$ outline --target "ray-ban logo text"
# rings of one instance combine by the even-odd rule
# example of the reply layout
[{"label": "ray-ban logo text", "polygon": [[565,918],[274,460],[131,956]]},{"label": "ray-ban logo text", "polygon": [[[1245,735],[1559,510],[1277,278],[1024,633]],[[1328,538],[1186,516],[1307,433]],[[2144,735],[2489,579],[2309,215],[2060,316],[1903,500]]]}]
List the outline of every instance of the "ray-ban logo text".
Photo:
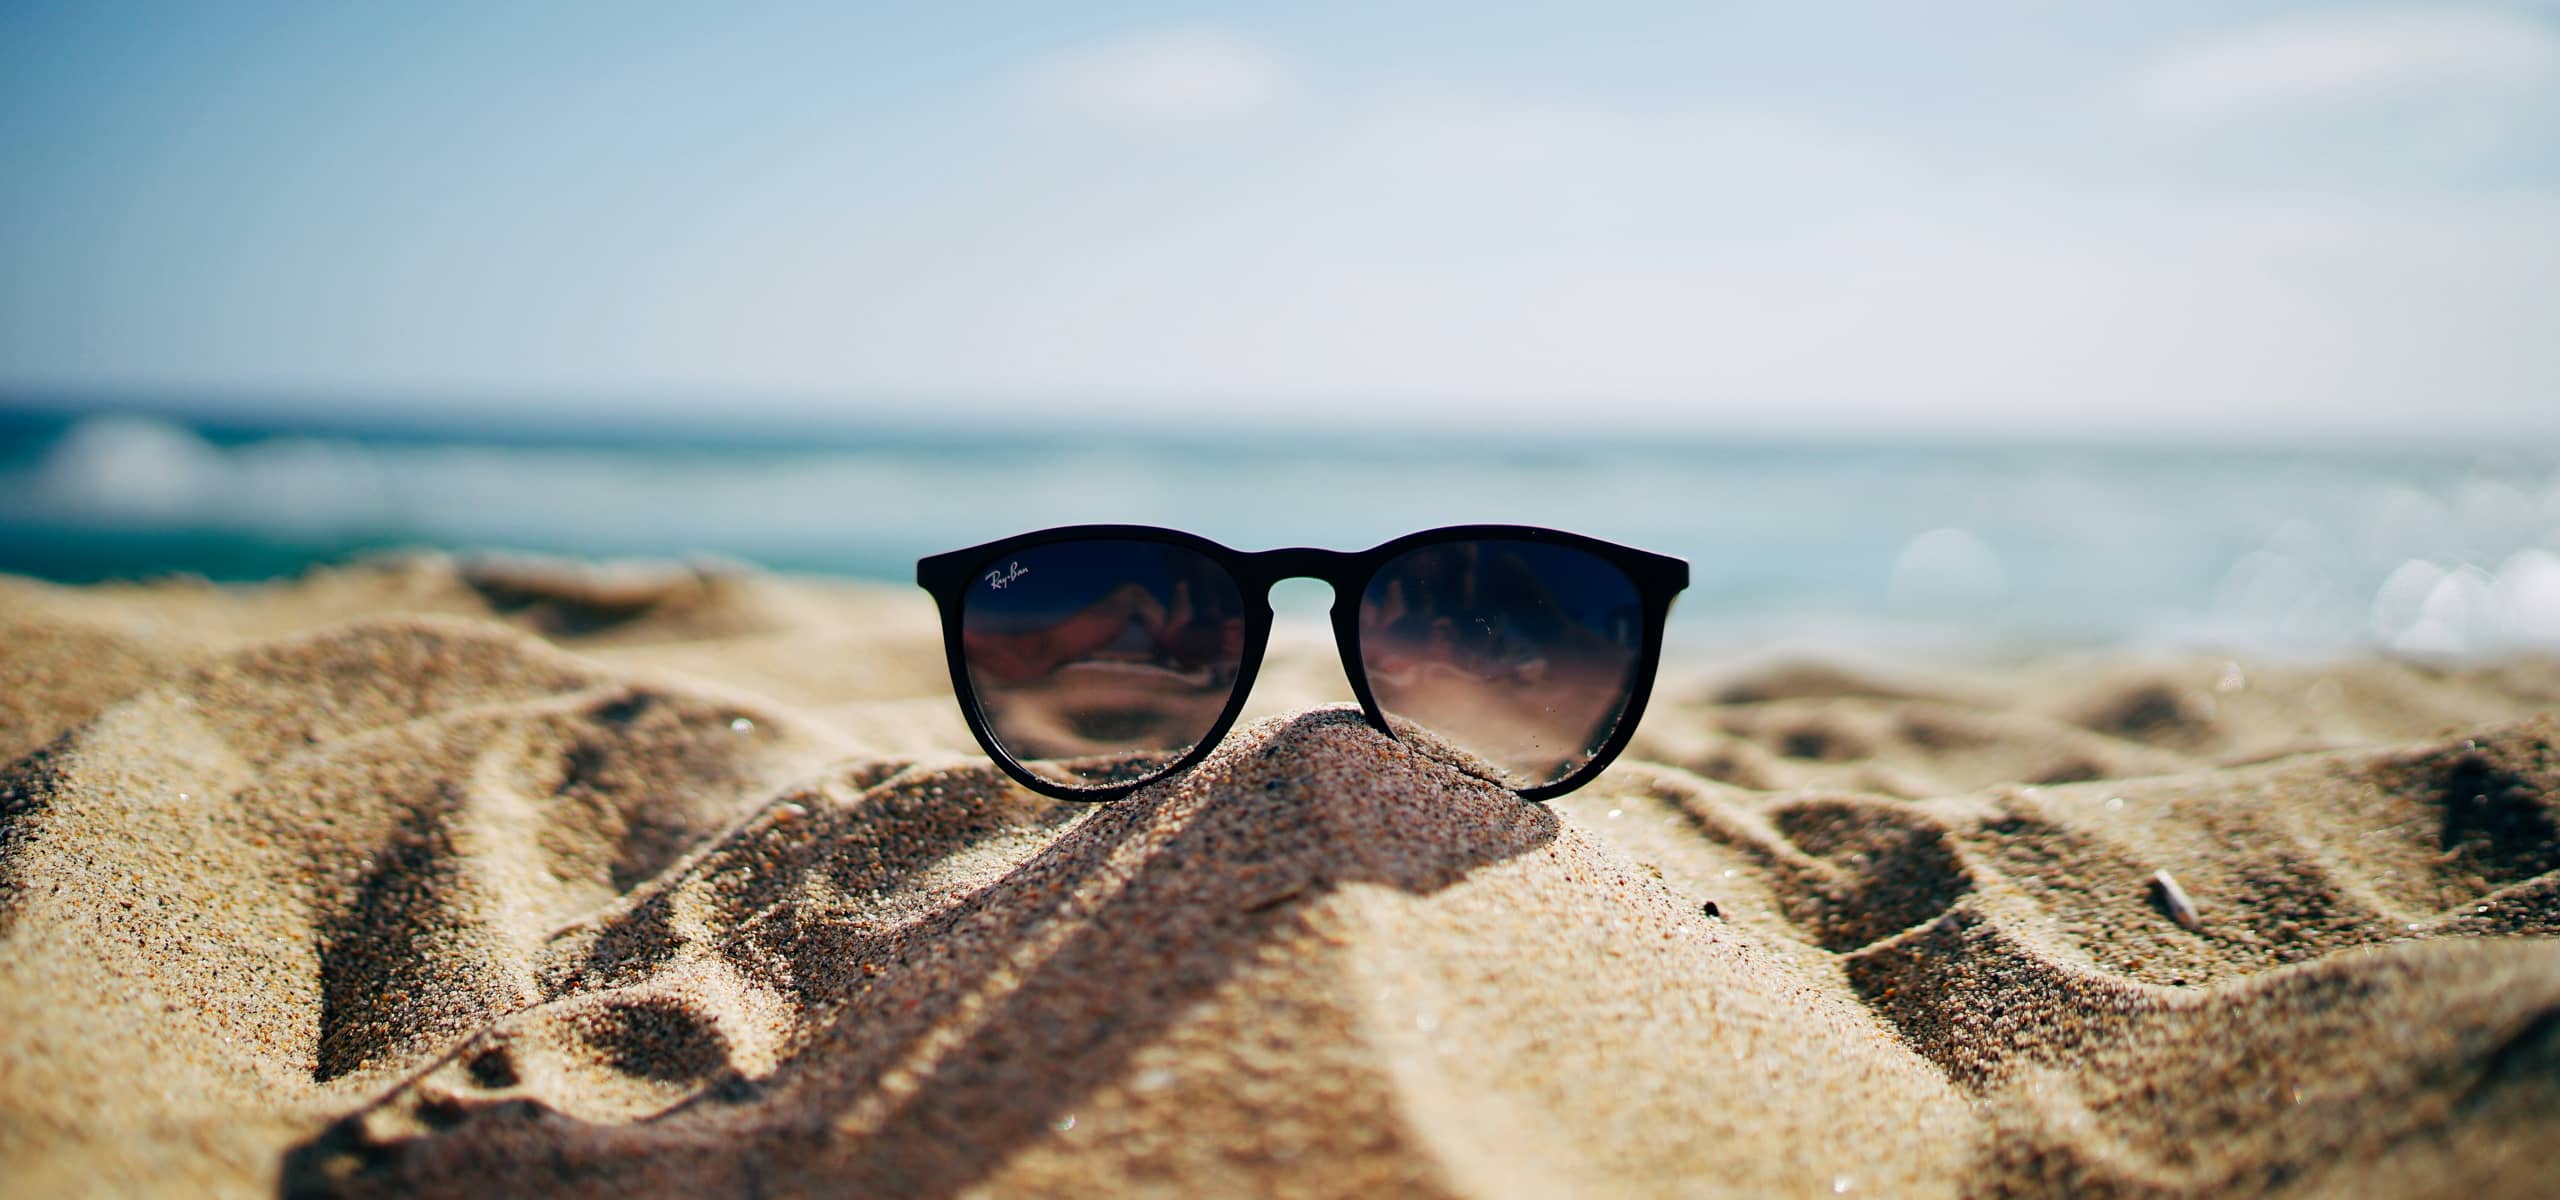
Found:
[{"label": "ray-ban logo text", "polygon": [[1030,572],[1017,561],[1009,563],[1007,568],[986,572],[984,577],[992,588],[1001,590]]}]

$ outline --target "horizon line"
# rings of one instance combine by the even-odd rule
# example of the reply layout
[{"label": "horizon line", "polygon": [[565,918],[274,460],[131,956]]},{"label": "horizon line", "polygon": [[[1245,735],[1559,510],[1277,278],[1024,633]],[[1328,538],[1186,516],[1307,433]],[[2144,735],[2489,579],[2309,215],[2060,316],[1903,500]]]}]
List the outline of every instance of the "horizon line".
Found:
[{"label": "horizon line", "polygon": [[[1402,439],[1431,434],[1458,446],[1514,447],[1525,436],[1577,447],[1669,439],[1687,445],[1982,448],[2444,453],[2560,449],[2560,425],[2485,426],[2468,420],[2461,429],[2239,422],[2214,428],[1953,418],[1931,422],[1873,418],[1820,420],[1611,417],[1579,428],[1544,423],[1511,399],[1496,404],[1468,428],[1452,429],[1446,411],[1363,416],[1355,428],[1334,408],[1369,403],[1460,405],[1463,398],[1380,400],[1325,396],[1313,414],[1293,417],[1273,408],[1312,402],[1146,394],[1035,397],[944,389],[869,389],[832,394],[745,390],[433,389],[0,383],[0,425],[27,417],[64,419],[123,416],[164,420],[203,432],[308,434],[510,443],[656,444],[678,436],[725,448],[765,448],[811,438],[950,434],[999,418],[1012,428],[976,431],[996,440],[1127,437],[1186,442],[1231,437],[1319,442],[1364,435]],[[1548,402],[1564,410],[1594,402],[1569,395]],[[1201,404],[1236,405],[1247,411],[1199,413]]]}]

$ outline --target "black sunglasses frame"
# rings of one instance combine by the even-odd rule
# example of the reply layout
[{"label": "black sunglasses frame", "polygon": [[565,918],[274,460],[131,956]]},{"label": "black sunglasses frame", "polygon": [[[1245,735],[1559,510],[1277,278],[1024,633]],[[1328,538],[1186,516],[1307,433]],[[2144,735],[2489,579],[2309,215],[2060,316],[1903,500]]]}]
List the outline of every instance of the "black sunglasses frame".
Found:
[{"label": "black sunglasses frame", "polygon": [[[1361,659],[1358,623],[1359,604],[1377,570],[1416,548],[1475,540],[1519,541],[1579,550],[1619,568],[1637,589],[1645,627],[1642,650],[1630,679],[1628,701],[1606,741],[1572,776],[1514,792],[1524,800],[1538,803],[1575,790],[1603,770],[1627,747],[1642,716],[1660,665],[1665,622],[1672,602],[1690,581],[1686,561],[1559,530],[1517,525],[1462,525],[1414,532],[1361,552],[1291,548],[1241,552],[1194,534],[1151,526],[1096,524],[1040,530],[924,558],[917,563],[917,581],[938,603],[953,690],[972,733],[990,758],[1011,777],[1036,793],[1066,801],[1098,803],[1114,801],[1198,764],[1222,742],[1245,706],[1269,642],[1274,616],[1267,596],[1282,579],[1310,578],[1325,581],[1335,593],[1330,618],[1341,663],[1367,723],[1390,738],[1396,737],[1370,687]],[[1136,541],[1172,545],[1195,552],[1228,572],[1247,601],[1245,640],[1232,692],[1214,725],[1182,759],[1139,781],[1074,789],[1040,777],[1014,758],[994,736],[970,681],[962,636],[964,603],[970,588],[1001,560],[1036,547],[1086,540]]]}]

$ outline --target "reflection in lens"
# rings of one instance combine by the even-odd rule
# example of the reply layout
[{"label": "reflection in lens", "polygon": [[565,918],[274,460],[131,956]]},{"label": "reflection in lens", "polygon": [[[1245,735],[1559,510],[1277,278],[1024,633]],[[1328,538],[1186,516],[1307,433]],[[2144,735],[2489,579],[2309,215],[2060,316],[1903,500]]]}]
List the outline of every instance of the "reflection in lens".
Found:
[{"label": "reflection in lens", "polygon": [[1195,551],[1167,544],[1127,540],[1100,540],[1038,546],[987,564],[962,602],[962,639],[969,679],[986,725],[1007,754],[1041,777],[1067,787],[1098,787],[1146,779],[1170,767],[1206,737],[1229,701],[1243,656],[1244,603],[1229,573]]},{"label": "reflection in lens", "polygon": [[1528,788],[1559,781],[1581,769],[1606,744],[1628,702],[1645,635],[1643,611],[1634,583],[1617,566],[1582,550],[1525,541],[1490,539],[1431,545],[1401,555],[1384,566],[1366,586],[1359,613],[1361,659],[1370,689],[1394,728],[1417,727],[1476,760],[1476,767],[1508,787]]}]

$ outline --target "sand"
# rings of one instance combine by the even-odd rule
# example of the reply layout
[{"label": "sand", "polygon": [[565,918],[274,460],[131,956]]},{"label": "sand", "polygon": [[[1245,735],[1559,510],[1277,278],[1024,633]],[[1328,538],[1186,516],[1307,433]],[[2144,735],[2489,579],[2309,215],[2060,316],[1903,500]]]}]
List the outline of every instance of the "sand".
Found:
[{"label": "sand", "polygon": [[1329,649],[1299,638],[1279,648],[1245,723],[1204,766],[1113,806],[1054,805],[1012,787],[976,754],[951,703],[922,594],[708,568],[592,568],[410,556],[247,590],[181,583],[74,589],[0,578],[0,935],[0,1192],[13,1195],[1827,1195],[2556,1194],[2560,1170],[2560,666],[2358,662],[2317,667],[2101,654],[1956,671],[1791,660],[1675,664],[1630,755],[1582,793],[1533,807],[1372,732],[1350,711]]}]

